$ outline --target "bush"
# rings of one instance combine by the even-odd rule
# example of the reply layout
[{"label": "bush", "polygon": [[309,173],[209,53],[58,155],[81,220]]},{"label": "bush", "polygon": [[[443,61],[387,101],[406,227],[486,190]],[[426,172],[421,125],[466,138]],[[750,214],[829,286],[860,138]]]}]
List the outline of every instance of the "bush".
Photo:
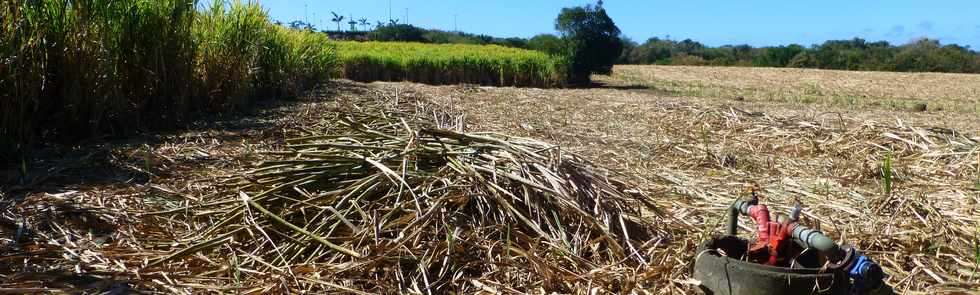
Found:
[{"label": "bush", "polygon": [[631,61],[632,53],[639,45],[634,41],[629,38],[625,36],[621,38],[621,42],[623,47],[623,49],[620,55],[617,59],[617,64],[630,64],[635,63]]},{"label": "bush", "polygon": [[563,8],[556,21],[556,29],[562,34],[565,45],[566,53],[571,62],[571,71],[569,81],[574,84],[590,84],[590,74],[611,74],[612,67],[621,54],[623,45],[619,38],[620,31],[601,6],[587,5],[583,7]]},{"label": "bush", "polygon": [[446,44],[472,44],[481,45],[493,43],[493,37],[485,35],[479,35],[457,32],[449,32],[437,30],[427,30],[423,37],[427,43]]},{"label": "bush", "polygon": [[424,36],[427,32],[423,29],[406,24],[396,24],[392,23],[392,24],[378,26],[375,30],[370,33],[370,39],[374,41],[391,41],[414,42],[425,42],[426,40]]},{"label": "bush", "polygon": [[554,35],[550,34],[540,34],[531,38],[527,43],[529,49],[535,50],[547,53],[554,55],[559,55],[564,53],[563,45],[562,40],[558,37]]},{"label": "bush", "polygon": [[787,67],[798,68],[811,68],[815,67],[816,63],[812,54],[808,52],[800,52],[795,56],[787,63]]},{"label": "bush", "polygon": [[699,56],[689,55],[685,53],[681,53],[671,58],[671,64],[678,65],[698,66],[707,65],[707,63],[704,59]]},{"label": "bush", "polygon": [[847,40],[831,40],[808,48],[797,44],[756,48],[747,45],[707,47],[697,42],[689,40],[678,41],[652,38],[646,42],[631,49],[629,45],[624,45],[629,53],[619,60],[623,63],[663,64],[691,64],[691,57],[698,57],[704,60],[704,64],[719,66],[747,66],[813,68],[847,70],[893,71],[908,72],[935,72],[980,73],[980,54],[966,47],[953,44],[941,45],[938,40],[920,39],[901,46],[894,46],[885,41],[869,42],[859,38]]}]

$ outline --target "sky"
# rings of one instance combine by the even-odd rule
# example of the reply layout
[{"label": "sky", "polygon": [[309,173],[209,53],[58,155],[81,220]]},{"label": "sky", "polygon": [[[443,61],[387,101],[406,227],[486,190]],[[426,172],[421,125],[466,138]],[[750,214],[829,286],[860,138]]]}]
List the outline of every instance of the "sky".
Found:
[{"label": "sky", "polygon": [[[980,0],[848,0],[797,1],[777,0],[605,0],[604,7],[625,36],[641,43],[651,37],[669,38],[679,40],[690,38],[710,46],[733,44],[746,44],[757,46],[796,44],[810,45],[833,39],[863,38],[872,41],[884,40],[897,44],[924,37],[939,39],[943,44],[956,43],[980,50]],[[337,24],[330,21],[333,12],[357,19],[366,18],[372,22],[389,20],[389,1],[391,18],[423,28],[461,31],[500,37],[530,37],[542,33],[554,33],[554,20],[561,8],[594,3],[594,1],[552,0],[316,0],[259,0],[272,19],[287,22],[294,20],[308,20],[320,29],[336,29]],[[346,18],[340,27],[349,29]]]}]

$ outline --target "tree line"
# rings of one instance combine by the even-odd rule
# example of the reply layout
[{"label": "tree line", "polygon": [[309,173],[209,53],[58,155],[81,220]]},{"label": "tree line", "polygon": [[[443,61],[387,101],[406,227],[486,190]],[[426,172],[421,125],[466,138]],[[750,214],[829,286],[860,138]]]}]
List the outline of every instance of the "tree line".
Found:
[{"label": "tree line", "polygon": [[[559,34],[540,34],[528,39],[516,37],[502,38],[487,35],[419,28],[409,24],[403,24],[394,19],[387,22],[377,21],[373,30],[367,31],[370,24],[366,19],[348,21],[352,32],[357,32],[357,26],[361,26],[368,39],[378,41],[398,41],[447,44],[496,45],[536,50],[572,58],[577,61],[602,59],[607,64],[610,55],[616,55],[614,62],[620,64],[700,65],[717,66],[774,67],[809,68],[845,70],[921,72],[980,73],[980,53],[965,46],[954,44],[942,44],[939,40],[922,38],[898,46],[885,41],[870,42],[860,38],[845,40],[831,40],[808,47],[800,44],[758,47],[747,45],[728,45],[711,47],[690,39],[680,41],[655,37],[640,43],[621,36],[619,30],[602,7],[602,0],[596,4],[563,9],[556,20],[556,30]],[[312,25],[299,21],[289,23],[292,28],[315,29]],[[345,16],[332,13],[339,32]],[[607,66],[599,66],[595,73],[608,72]]]},{"label": "tree line", "polygon": [[[348,18],[334,12],[331,20],[337,24],[337,31],[320,30],[320,33],[342,35],[337,33],[354,34],[358,37],[344,36],[339,37],[357,40],[390,41],[448,44],[497,45],[508,47],[539,50],[560,58],[567,67],[563,72],[567,74],[566,81],[574,85],[590,85],[590,74],[609,74],[622,53],[626,43],[620,37],[620,30],[606,12],[600,0],[596,4],[563,8],[555,21],[555,29],[560,35],[542,35],[529,39],[515,37],[509,38],[497,38],[488,35],[420,28],[409,24],[399,23],[398,19],[391,19],[387,22],[377,21],[373,30],[366,31],[370,23],[365,19],[354,20],[352,16]],[[315,26],[306,22],[297,20],[287,23],[290,28],[309,31],[318,31]],[[342,32],[341,24],[347,18],[351,30]],[[364,31],[357,31],[357,25],[363,26]],[[277,20],[278,25],[285,25]]]},{"label": "tree line", "polygon": [[[622,52],[616,61],[620,64],[639,64],[719,66],[770,67],[808,68],[846,70],[916,72],[980,73],[980,53],[965,46],[954,44],[942,44],[939,40],[922,38],[899,46],[885,41],[870,42],[860,38],[845,40],[832,40],[810,46],[795,44],[778,46],[755,47],[748,45],[728,45],[712,47],[690,39],[678,40],[651,38],[641,44],[620,36]],[[408,41],[430,43],[491,44],[543,51],[554,54],[566,54],[567,45],[561,36],[550,34],[541,34],[528,39],[515,37],[501,38],[486,35],[423,29],[405,24],[387,24],[378,26],[370,33],[371,39],[382,41]]]},{"label": "tree line", "polygon": [[748,45],[730,45],[715,47],[710,47],[689,39],[678,41],[666,39],[652,38],[641,44],[624,38],[624,51],[617,62],[625,64],[705,65],[730,66],[782,67],[878,71],[976,73],[980,73],[980,54],[968,47],[952,44],[941,44],[938,40],[922,38],[897,46],[886,41],[870,42],[860,38],[848,40],[831,40],[808,47],[796,44],[781,46],[753,47]]},{"label": "tree line", "polygon": [[587,5],[562,9],[555,21],[555,30],[561,35],[540,35],[530,39],[518,38],[497,38],[486,35],[423,29],[407,24],[400,24],[393,20],[386,24],[379,22],[373,31],[367,33],[372,41],[390,41],[492,45],[538,50],[560,57],[567,62],[567,81],[574,85],[587,85],[591,82],[589,76],[593,74],[609,74],[616,62],[622,54],[625,44],[620,38],[620,30],[602,7],[602,0],[595,5]]}]

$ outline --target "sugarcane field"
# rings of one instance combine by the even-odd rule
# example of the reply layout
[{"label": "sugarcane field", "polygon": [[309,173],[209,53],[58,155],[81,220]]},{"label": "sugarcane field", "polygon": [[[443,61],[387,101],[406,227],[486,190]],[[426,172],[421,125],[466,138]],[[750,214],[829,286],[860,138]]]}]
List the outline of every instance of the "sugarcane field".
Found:
[{"label": "sugarcane field", "polygon": [[[921,294],[980,294],[980,51],[980,24],[971,16],[980,6],[964,1],[930,13],[921,3],[833,3],[827,8],[764,0],[752,9],[724,1],[704,3],[653,3],[638,1],[357,1],[152,1],[0,0],[0,294]],[[756,17],[753,21],[724,23],[740,13]],[[700,21],[698,25],[673,22],[678,16]],[[896,24],[920,13],[923,21]]]}]

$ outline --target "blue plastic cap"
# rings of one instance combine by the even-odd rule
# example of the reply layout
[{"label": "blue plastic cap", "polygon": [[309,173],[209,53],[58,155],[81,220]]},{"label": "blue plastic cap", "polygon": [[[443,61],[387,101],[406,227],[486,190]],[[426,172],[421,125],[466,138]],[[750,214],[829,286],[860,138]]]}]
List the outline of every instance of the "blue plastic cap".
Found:
[{"label": "blue plastic cap", "polygon": [[852,293],[859,294],[879,288],[882,283],[883,277],[883,270],[877,264],[867,257],[862,255],[857,258],[848,272],[848,275],[854,280],[854,284],[852,288]]}]

